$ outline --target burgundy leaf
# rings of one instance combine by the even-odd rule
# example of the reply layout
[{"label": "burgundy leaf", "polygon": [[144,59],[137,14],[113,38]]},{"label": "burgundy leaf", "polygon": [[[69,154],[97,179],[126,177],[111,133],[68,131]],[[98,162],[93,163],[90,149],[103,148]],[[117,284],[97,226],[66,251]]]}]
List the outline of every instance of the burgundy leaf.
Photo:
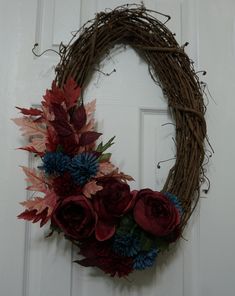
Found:
[{"label": "burgundy leaf", "polygon": [[20,110],[22,114],[27,115],[38,116],[42,115],[42,111],[38,109],[34,108],[27,109],[25,108],[15,107]]},{"label": "burgundy leaf", "polygon": [[56,120],[52,122],[51,123],[56,131],[59,137],[67,137],[72,135],[73,133],[72,127],[70,125],[67,121]]},{"label": "burgundy leaf", "polygon": [[100,133],[95,132],[91,131],[87,131],[89,132],[82,133],[81,137],[80,138],[80,146],[84,146],[89,145],[95,142],[102,134]]},{"label": "burgundy leaf", "polygon": [[51,110],[54,114],[55,116],[55,120],[66,121],[67,121],[67,117],[68,118],[66,110],[63,108],[61,104],[53,103],[51,105]]},{"label": "burgundy leaf", "polygon": [[123,257],[115,256],[111,257],[107,256],[101,256],[97,257],[93,256],[95,257],[85,258],[81,260],[74,261],[77,263],[85,267],[94,266],[98,267],[106,273],[113,277],[116,275],[119,277],[123,277],[126,276],[133,271],[132,264],[133,266],[133,259],[128,257]]},{"label": "burgundy leaf", "polygon": [[76,109],[74,111],[72,115],[71,122],[77,130],[80,130],[86,123],[87,118],[85,109],[83,105],[80,106]]},{"label": "burgundy leaf", "polygon": [[59,137],[59,142],[60,144],[63,148],[64,152],[71,155],[72,153],[72,155],[76,153],[78,148],[78,144],[77,142],[74,134],[72,134],[67,137]]}]

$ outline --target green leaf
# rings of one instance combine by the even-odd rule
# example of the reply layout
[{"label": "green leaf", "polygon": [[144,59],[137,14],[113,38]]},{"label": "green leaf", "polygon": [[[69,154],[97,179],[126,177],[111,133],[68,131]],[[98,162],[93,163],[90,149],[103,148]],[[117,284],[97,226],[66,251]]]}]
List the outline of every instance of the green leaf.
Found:
[{"label": "green leaf", "polygon": [[161,238],[155,238],[155,243],[158,249],[161,251],[169,250],[169,243],[163,239]]},{"label": "green leaf", "polygon": [[63,152],[64,150],[63,146],[59,144],[58,143],[56,150],[56,152]]},{"label": "green leaf", "polygon": [[103,154],[100,156],[98,160],[101,161],[109,161],[109,159],[110,159],[112,154],[110,153],[107,153]]},{"label": "green leaf", "polygon": [[120,222],[120,224],[117,228],[117,232],[118,234],[129,233],[134,233],[136,229],[137,225],[135,221],[132,216],[127,214],[123,216]]},{"label": "green leaf", "polygon": [[103,145],[103,142],[100,143],[97,148],[96,151],[99,152],[103,153],[105,151],[114,144],[113,140],[115,139],[115,136],[111,138],[107,143]]}]

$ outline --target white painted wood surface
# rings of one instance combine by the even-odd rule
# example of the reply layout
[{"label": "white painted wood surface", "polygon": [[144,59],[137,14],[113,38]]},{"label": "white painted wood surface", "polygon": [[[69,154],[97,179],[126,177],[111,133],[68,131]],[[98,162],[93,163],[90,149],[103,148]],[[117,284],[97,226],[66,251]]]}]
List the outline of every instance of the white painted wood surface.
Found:
[{"label": "white painted wood surface", "polygon": [[[216,0],[144,0],[147,7],[172,15],[172,19],[168,24],[171,30],[175,32],[178,43],[191,42],[187,50],[197,69],[207,69],[208,74],[205,79],[208,83],[215,103],[210,99],[207,116],[209,136],[216,153],[208,168],[212,186],[207,198],[201,199],[200,206],[191,221],[185,236],[188,241],[183,241],[166,256],[159,258],[156,266],[144,273],[136,273],[130,276],[130,281],[106,278],[102,273],[92,268],[82,268],[72,263],[73,259],[77,258],[76,250],[72,250],[69,243],[58,237],[44,239],[46,231],[16,219],[17,214],[23,209],[17,204],[26,198],[24,177],[17,165],[35,165],[35,161],[28,159],[27,153],[13,149],[22,145],[22,140],[17,129],[9,119],[18,115],[13,106],[23,106],[39,104],[45,89],[49,87],[54,76],[54,67],[58,61],[58,56],[52,52],[48,52],[38,59],[30,53],[34,43],[38,43],[37,54],[49,48],[57,50],[61,40],[66,43],[70,38],[70,34],[83,23],[94,16],[94,12],[126,3],[122,0],[71,0],[67,1],[55,0],[0,0],[0,31],[1,49],[0,101],[1,160],[0,231],[1,235],[0,254],[0,296],[60,296],[109,295],[206,296],[235,295],[235,261],[234,257],[235,241],[234,233],[235,223],[234,212],[235,208],[233,170],[235,159],[235,142],[232,134],[235,124],[234,110],[235,76],[235,2],[231,0],[220,1]],[[162,125],[171,121],[161,89],[152,82],[146,65],[131,48],[121,49],[116,48],[102,63],[102,71],[109,73],[115,68],[116,72],[107,77],[99,73],[95,74],[86,92],[86,100],[98,99],[96,116],[100,131],[104,133],[104,140],[116,134],[116,142],[112,149],[114,161],[120,168],[135,178],[132,188],[147,187],[161,189],[173,161],[162,164],[160,171],[156,166],[158,161],[174,157],[174,129],[172,125]]]}]

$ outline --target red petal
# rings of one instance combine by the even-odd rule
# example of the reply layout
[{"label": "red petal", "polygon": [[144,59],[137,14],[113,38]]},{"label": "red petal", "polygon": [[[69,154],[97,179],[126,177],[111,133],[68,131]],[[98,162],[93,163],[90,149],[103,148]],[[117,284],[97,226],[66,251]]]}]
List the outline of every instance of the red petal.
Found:
[{"label": "red petal", "polygon": [[100,220],[98,220],[96,226],[95,232],[96,236],[96,239],[99,241],[103,241],[107,240],[113,236],[115,232],[115,225],[109,224],[111,223],[106,223]]}]

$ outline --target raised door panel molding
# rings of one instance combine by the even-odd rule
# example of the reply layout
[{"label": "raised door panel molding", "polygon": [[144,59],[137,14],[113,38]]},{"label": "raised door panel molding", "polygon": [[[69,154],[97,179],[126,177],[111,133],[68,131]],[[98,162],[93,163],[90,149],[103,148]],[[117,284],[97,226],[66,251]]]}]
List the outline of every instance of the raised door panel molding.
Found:
[{"label": "raised door panel molding", "polygon": [[[61,236],[54,234],[52,237],[46,238],[50,231],[46,226],[40,229],[38,224],[31,225],[29,222],[26,222],[25,240],[24,263],[23,288],[23,296],[28,296],[55,295],[59,296],[70,295],[72,274],[72,253],[71,244]],[[32,155],[29,158],[29,168],[37,168],[40,163],[41,162]],[[28,199],[35,197],[34,192],[28,192]]]},{"label": "raised door panel molding", "polygon": [[39,43],[38,49],[38,53],[48,49],[58,50],[61,42],[66,45],[72,37],[74,33],[78,30],[81,24],[81,0],[69,0],[65,1],[61,0],[38,0],[37,14],[36,37],[36,43]]}]

